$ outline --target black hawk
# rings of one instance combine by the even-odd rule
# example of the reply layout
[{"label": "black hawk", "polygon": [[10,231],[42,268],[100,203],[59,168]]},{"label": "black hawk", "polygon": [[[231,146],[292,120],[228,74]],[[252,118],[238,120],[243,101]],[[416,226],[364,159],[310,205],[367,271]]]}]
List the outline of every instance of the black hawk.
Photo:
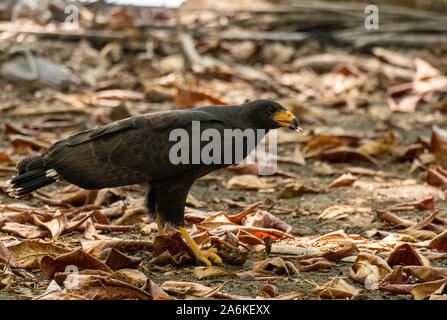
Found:
[{"label": "black hawk", "polygon": [[[10,196],[19,197],[58,180],[63,179],[82,188],[92,190],[147,182],[149,186],[146,198],[146,204],[149,215],[157,221],[159,228],[167,222],[176,226],[193,251],[196,258],[206,264],[211,265],[209,258],[220,264],[221,260],[214,250],[201,251],[184,227],[184,209],[188,193],[195,180],[215,170],[237,164],[252,151],[263,136],[256,133],[255,143],[250,143],[246,130],[266,133],[271,129],[286,127],[295,130],[299,128],[298,121],[295,116],[278,103],[267,100],[255,100],[241,105],[231,106],[209,106],[186,110],[175,110],[158,112],[126,118],[97,128],[76,134],[53,145],[41,155],[22,160],[17,167],[19,174],[11,180],[8,192]],[[197,161],[198,153],[210,143],[211,137],[215,147],[210,154],[213,161]],[[183,149],[184,153],[178,160],[179,139],[175,139],[175,133],[188,134],[190,145]],[[230,139],[224,140],[229,131],[243,134],[233,134]],[[242,146],[241,156],[236,157]]]}]

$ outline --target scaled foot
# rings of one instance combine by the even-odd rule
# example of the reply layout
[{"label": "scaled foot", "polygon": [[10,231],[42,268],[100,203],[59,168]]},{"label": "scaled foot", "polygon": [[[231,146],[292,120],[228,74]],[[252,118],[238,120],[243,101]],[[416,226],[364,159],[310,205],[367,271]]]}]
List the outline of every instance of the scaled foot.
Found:
[{"label": "scaled foot", "polygon": [[216,263],[222,263],[222,259],[217,255],[217,250],[216,248],[212,248],[207,250],[201,250],[198,246],[196,242],[194,240],[189,234],[187,230],[183,227],[178,227],[178,229],[190,247],[196,259],[202,262],[207,266],[211,266],[213,264],[208,260],[210,259]]},{"label": "scaled foot", "polygon": [[205,265],[210,266],[212,265],[209,259],[213,260],[214,262],[219,264],[222,263],[222,259],[218,256],[216,248],[210,248],[212,249],[204,250],[200,250],[196,253],[193,249],[194,254],[197,259],[205,264]]}]

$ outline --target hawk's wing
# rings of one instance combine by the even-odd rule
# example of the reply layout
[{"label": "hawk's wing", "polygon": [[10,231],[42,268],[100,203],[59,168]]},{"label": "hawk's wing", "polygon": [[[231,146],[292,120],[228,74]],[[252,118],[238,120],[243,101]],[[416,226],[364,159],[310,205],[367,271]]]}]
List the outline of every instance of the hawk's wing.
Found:
[{"label": "hawk's wing", "polygon": [[190,128],[192,120],[199,120],[202,124],[212,122],[214,127],[216,123],[212,114],[206,112],[190,110],[186,111],[174,110],[175,111],[160,112],[128,118],[95,129],[82,132],[58,142],[47,150],[43,156],[45,165],[55,169],[62,178],[81,187],[88,189],[95,189],[146,182],[150,180],[157,180],[179,175],[189,169],[183,165],[173,165],[169,159],[169,151],[176,141],[169,141],[169,136],[172,130],[178,128]]}]

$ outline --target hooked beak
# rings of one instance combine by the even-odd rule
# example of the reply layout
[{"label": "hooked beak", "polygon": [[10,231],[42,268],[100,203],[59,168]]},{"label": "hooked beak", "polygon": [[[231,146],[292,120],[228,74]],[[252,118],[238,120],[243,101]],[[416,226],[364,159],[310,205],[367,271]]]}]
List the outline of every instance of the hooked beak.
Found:
[{"label": "hooked beak", "polygon": [[286,127],[292,130],[300,131],[303,130],[299,127],[299,123],[297,119],[291,112],[287,111],[277,111],[275,115],[274,114],[273,119],[279,126],[284,127]]}]

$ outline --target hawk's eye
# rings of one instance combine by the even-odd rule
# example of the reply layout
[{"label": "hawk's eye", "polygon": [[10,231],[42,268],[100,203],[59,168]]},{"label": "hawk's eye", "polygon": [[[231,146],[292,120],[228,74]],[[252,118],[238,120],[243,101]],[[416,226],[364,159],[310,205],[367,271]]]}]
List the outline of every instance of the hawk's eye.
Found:
[{"label": "hawk's eye", "polygon": [[270,114],[274,114],[276,111],[276,109],[272,106],[268,106],[267,108],[267,112]]}]

